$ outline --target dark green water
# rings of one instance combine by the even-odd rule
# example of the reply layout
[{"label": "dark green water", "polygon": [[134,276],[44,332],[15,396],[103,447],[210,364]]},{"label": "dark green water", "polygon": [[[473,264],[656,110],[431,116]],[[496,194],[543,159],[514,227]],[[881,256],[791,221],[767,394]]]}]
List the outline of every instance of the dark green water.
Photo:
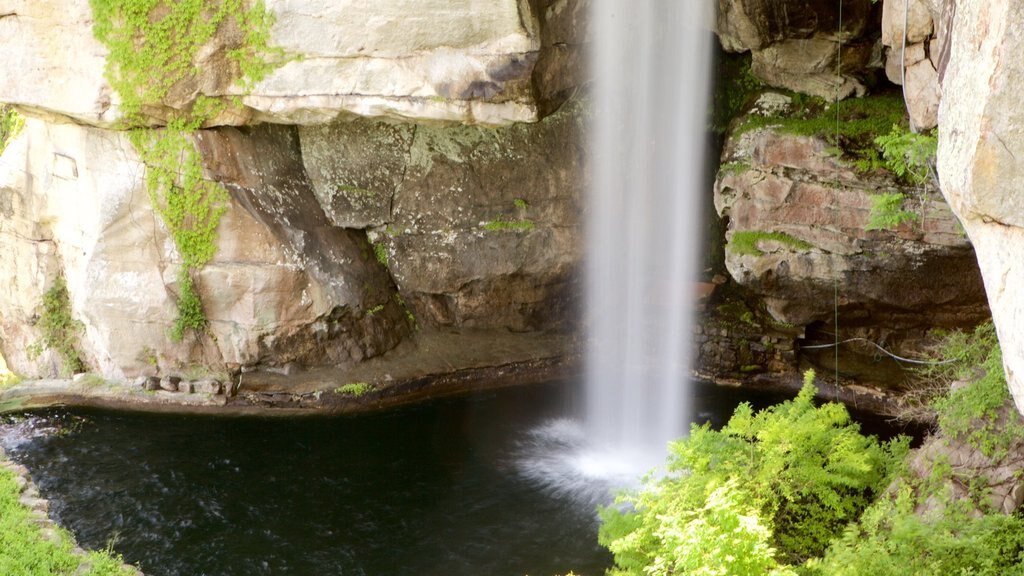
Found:
[{"label": "dark green water", "polygon": [[[28,467],[59,522],[73,531],[82,545],[91,548],[112,547],[151,576],[305,575],[546,576],[574,571],[583,575],[601,575],[611,559],[597,544],[593,502],[544,489],[519,473],[525,432],[553,418],[572,414],[573,386],[552,384],[439,401],[382,414],[351,417],[287,419],[160,416],[77,410],[39,414],[8,430],[4,441],[12,457]],[[734,390],[701,386],[696,403],[701,417],[721,421],[740,400]],[[747,397],[762,406],[779,397]],[[33,432],[53,426],[64,431],[58,434]]]}]

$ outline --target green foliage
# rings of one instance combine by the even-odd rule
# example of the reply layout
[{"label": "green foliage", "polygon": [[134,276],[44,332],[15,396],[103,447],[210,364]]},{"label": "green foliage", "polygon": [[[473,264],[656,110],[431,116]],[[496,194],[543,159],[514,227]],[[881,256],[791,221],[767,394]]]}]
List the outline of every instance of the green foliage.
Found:
[{"label": "green foliage", "polygon": [[915,133],[894,124],[888,134],[878,136],[874,141],[881,151],[885,167],[897,177],[911,184],[922,184],[928,181],[932,174],[937,152],[937,137],[934,130],[927,133]]},{"label": "green foliage", "polygon": [[4,151],[8,143],[21,132],[24,126],[24,118],[12,108],[6,105],[0,105],[0,154]]},{"label": "green foliage", "polygon": [[528,202],[521,198],[515,198],[513,201],[513,205],[520,210],[526,210],[529,206]]},{"label": "green foliage", "polygon": [[870,196],[871,206],[868,223],[865,227],[866,230],[894,230],[901,224],[905,222],[912,222],[918,220],[918,214],[902,209],[905,197],[901,192],[888,193],[874,194]]},{"label": "green foliage", "polygon": [[83,371],[85,367],[79,351],[79,335],[84,328],[81,322],[73,318],[68,290],[63,277],[58,277],[43,296],[42,306],[43,310],[36,325],[42,334],[41,339],[29,349],[30,355],[37,356],[45,349],[54,350],[62,359],[65,373],[69,375]]},{"label": "green foliage", "polygon": [[94,21],[93,35],[109,49],[105,76],[120,97],[124,126],[131,128],[130,139],[147,167],[146,184],[154,208],[163,220],[183,260],[180,282],[179,316],[171,330],[173,340],[181,340],[185,330],[203,330],[207,323],[190,275],[210,261],[217,249],[216,231],[228,203],[228,194],[220,185],[203,179],[201,160],[190,135],[225,110],[225,103],[201,94],[188,110],[174,111],[163,130],[149,129],[144,106],[162,103],[175,86],[198,77],[198,54],[216,35],[229,42],[228,58],[236,64],[235,76],[245,93],[283,62],[282,50],[269,47],[270,31],[274,19],[261,0],[246,9],[242,0],[90,0]]},{"label": "green foliage", "polygon": [[826,576],[901,576],[909,574],[928,576],[964,575],[989,576],[1024,574],[1024,521],[1020,517],[997,514],[976,515],[958,506],[947,507],[942,514],[923,516],[915,513],[914,508],[920,501],[907,486],[902,486],[895,496],[883,498],[866,510],[857,524],[850,526],[830,548],[824,558],[810,562],[806,568],[808,574]]},{"label": "green foliage", "polygon": [[[875,138],[890,131],[894,125],[906,126],[905,110],[902,98],[894,93],[843,100],[833,104],[820,99],[798,98],[794,105],[795,113],[783,116],[766,116],[748,115],[738,129],[739,133],[773,125],[783,132],[798,135],[819,137],[845,150],[854,150],[873,147]],[[838,129],[839,141],[835,141]]]},{"label": "green foliage", "polygon": [[[794,564],[823,553],[831,539],[839,535],[846,524],[854,520],[884,486],[908,448],[904,440],[882,445],[873,437],[864,437],[842,404],[814,405],[813,372],[809,373],[798,397],[754,414],[748,404],[741,404],[725,427],[717,432],[708,425],[691,427],[690,437],[672,443],[667,476],[649,480],[639,494],[621,494],[614,506],[603,509],[599,539],[615,555],[616,569],[611,573],[623,575],[693,573],[739,574],[784,573],[783,561]],[[753,555],[742,560],[761,571],[738,567],[735,571],[723,570],[721,562],[741,562],[718,554],[729,555],[728,538]],[[714,522],[723,522],[738,529],[724,534]],[[694,546],[705,552],[695,556],[690,553]],[[653,566],[667,567],[662,571],[651,572]]]},{"label": "green foliage", "polygon": [[178,303],[178,309],[179,315],[172,327],[170,333],[171,341],[180,342],[187,331],[203,332],[207,327],[208,321],[202,307],[202,304],[188,269],[183,267],[179,272],[178,283],[179,288]]},{"label": "green foliage", "polygon": [[337,388],[335,392],[339,394],[360,397],[366,395],[374,389],[373,385],[366,382],[351,382]]},{"label": "green foliage", "polygon": [[811,250],[813,245],[782,232],[770,232],[747,230],[734,232],[728,244],[728,249],[739,255],[761,256],[765,253],[758,247],[761,241],[774,241],[798,250]]},{"label": "green foliage", "polygon": [[940,351],[940,357],[956,361],[951,363],[934,367],[925,376],[947,384],[956,381],[968,383],[934,399],[932,404],[936,411],[940,429],[947,436],[964,440],[989,457],[999,458],[1005,455],[1010,445],[1017,439],[1024,437],[1024,420],[1015,409],[1005,409],[1012,404],[1002,363],[1002,354],[993,324],[989,322],[980,326],[971,334],[956,332],[948,335]]},{"label": "green foliage", "polygon": [[135,572],[124,566],[122,559],[109,552],[91,552],[84,555],[75,554],[72,540],[64,530],[57,528],[53,538],[48,537],[31,512],[19,502],[20,489],[14,473],[0,466],[0,574],[26,576],[82,575],[87,576],[128,576]]},{"label": "green foliage", "polygon": [[269,47],[270,29],[274,19],[260,0],[249,9],[244,8],[243,0],[90,0],[94,20],[93,35],[109,49],[105,75],[121,99],[121,104],[127,123],[131,125],[143,125],[143,105],[161,103],[176,84],[195,77],[198,72],[197,55],[219,33],[236,28],[242,35],[222,34],[225,38],[237,37],[237,45],[228,51],[228,56],[238,67],[236,76],[247,91],[277,66],[274,62],[281,60],[281,50]]},{"label": "green foliage", "polygon": [[217,249],[217,227],[227,208],[229,198],[227,192],[218,184],[204,179],[201,159],[190,138],[190,134],[197,119],[192,119],[192,126],[183,118],[170,123],[165,130],[138,129],[130,132],[130,139],[147,166],[146,183],[152,204],[166,225],[187,269],[196,270],[211,260]]},{"label": "green foliage", "polygon": [[529,231],[535,229],[535,224],[531,220],[525,219],[513,220],[500,217],[497,219],[486,222],[481,226],[484,230],[491,231]]},{"label": "green foliage", "polygon": [[372,243],[372,246],[375,257],[378,262],[386,267],[389,264],[387,247],[382,243]]},{"label": "green foliage", "polygon": [[367,310],[367,315],[372,316],[384,310],[384,306],[383,304],[379,304]]}]

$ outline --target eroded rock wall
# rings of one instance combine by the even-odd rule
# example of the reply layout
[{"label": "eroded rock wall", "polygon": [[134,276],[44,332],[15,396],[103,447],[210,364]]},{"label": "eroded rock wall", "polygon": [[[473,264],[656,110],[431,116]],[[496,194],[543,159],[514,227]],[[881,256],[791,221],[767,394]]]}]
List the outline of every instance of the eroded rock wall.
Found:
[{"label": "eroded rock wall", "polygon": [[113,378],[196,366],[219,370],[229,365],[278,364],[294,361],[313,363],[357,360],[389,350],[410,330],[386,270],[373,258],[363,232],[330,227],[305,178],[294,129],[254,129],[250,135],[233,130],[204,132],[197,137],[207,152],[212,175],[232,188],[231,202],[219,228],[218,254],[197,276],[198,289],[209,324],[207,332],[189,335],[176,344],[168,336],[177,313],[179,256],[160,219],[155,215],[143,183],[144,168],[124,133],[29,120],[24,131],[2,155],[4,218],[0,219],[0,250],[13,256],[3,258],[0,318],[0,345],[12,370],[23,375],[52,375],[62,373],[60,359],[50,351],[36,359],[29,351],[43,336],[35,325],[41,313],[42,295],[60,275],[67,281],[72,316],[83,324],[79,340],[84,362],[91,369]]},{"label": "eroded rock wall", "polygon": [[317,195],[334,225],[368,230],[403,296],[421,321],[430,326],[464,326],[526,330],[569,326],[576,313],[577,269],[582,253],[579,215],[586,182],[583,104],[575,100],[539,123],[492,129],[469,126],[398,125],[380,121],[356,120],[300,129],[303,155]]}]

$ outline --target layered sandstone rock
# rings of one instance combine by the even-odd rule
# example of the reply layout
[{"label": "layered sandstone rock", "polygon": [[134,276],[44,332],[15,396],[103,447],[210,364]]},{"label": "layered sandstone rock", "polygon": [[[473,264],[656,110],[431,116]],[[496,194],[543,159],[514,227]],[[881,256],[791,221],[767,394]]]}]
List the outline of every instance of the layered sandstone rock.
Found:
[{"label": "layered sandstone rock", "polygon": [[939,111],[939,171],[943,193],[958,216],[976,249],[1003,355],[1007,378],[1018,409],[1024,411],[1024,307],[1021,288],[1024,282],[1024,170],[1019,156],[1024,147],[1024,110],[1020,105],[1020,79],[1024,77],[1024,34],[1024,5],[1012,0],[995,0],[983,3],[958,2],[950,37],[950,57],[942,86],[943,96]]},{"label": "layered sandstone rock", "polygon": [[[971,246],[958,227],[956,219],[933,187],[914,189],[898,184],[887,172],[859,173],[851,164],[836,158],[824,139],[787,134],[782,128],[762,128],[731,136],[723,154],[723,167],[715,183],[715,205],[721,217],[728,220],[726,265],[735,280],[763,298],[774,319],[799,326],[818,321],[831,322],[837,306],[841,324],[848,328],[869,325],[890,329],[971,323],[985,316],[984,293]],[[902,192],[910,199],[905,207],[919,215],[916,221],[905,222],[894,230],[868,230],[872,193]],[[736,243],[744,234],[746,242],[753,239],[754,249],[744,253]]]},{"label": "layered sandstone rock", "polygon": [[[293,124],[321,124],[344,114],[495,125],[536,120],[559,105],[578,83],[582,2],[506,0],[481,3],[470,0],[392,0],[387,2],[267,0],[264,6],[275,17],[269,44],[283,50],[282,65],[246,94],[232,79],[239,77],[225,54],[237,43],[237,31],[230,27],[213,39],[196,55],[197,75],[177,84],[162,102],[148,102],[146,109],[158,123],[167,115],[161,107],[186,108],[201,94],[216,97],[242,96],[243,110],[220,115],[214,123],[236,125],[263,121]],[[113,126],[120,117],[119,98],[104,79],[107,51],[92,35],[93,20],[88,0],[0,0],[0,52],[4,53],[6,74],[0,78],[0,100],[37,114],[100,126]]]}]

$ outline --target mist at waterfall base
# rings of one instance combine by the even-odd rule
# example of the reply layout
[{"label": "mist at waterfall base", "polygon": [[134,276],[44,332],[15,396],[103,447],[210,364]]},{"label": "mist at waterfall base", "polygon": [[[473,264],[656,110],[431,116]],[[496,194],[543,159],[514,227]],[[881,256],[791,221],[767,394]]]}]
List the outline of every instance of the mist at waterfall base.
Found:
[{"label": "mist at waterfall base", "polygon": [[585,202],[587,210],[586,405],[584,422],[557,421],[533,431],[538,455],[526,465],[532,477],[555,490],[592,498],[606,488],[634,484],[644,473],[664,461],[668,441],[686,434],[691,417],[689,378],[693,308],[701,225],[699,217],[712,43],[708,3],[688,0],[628,2],[595,1],[592,14],[596,29],[592,60],[595,105],[592,129],[592,185]]}]

